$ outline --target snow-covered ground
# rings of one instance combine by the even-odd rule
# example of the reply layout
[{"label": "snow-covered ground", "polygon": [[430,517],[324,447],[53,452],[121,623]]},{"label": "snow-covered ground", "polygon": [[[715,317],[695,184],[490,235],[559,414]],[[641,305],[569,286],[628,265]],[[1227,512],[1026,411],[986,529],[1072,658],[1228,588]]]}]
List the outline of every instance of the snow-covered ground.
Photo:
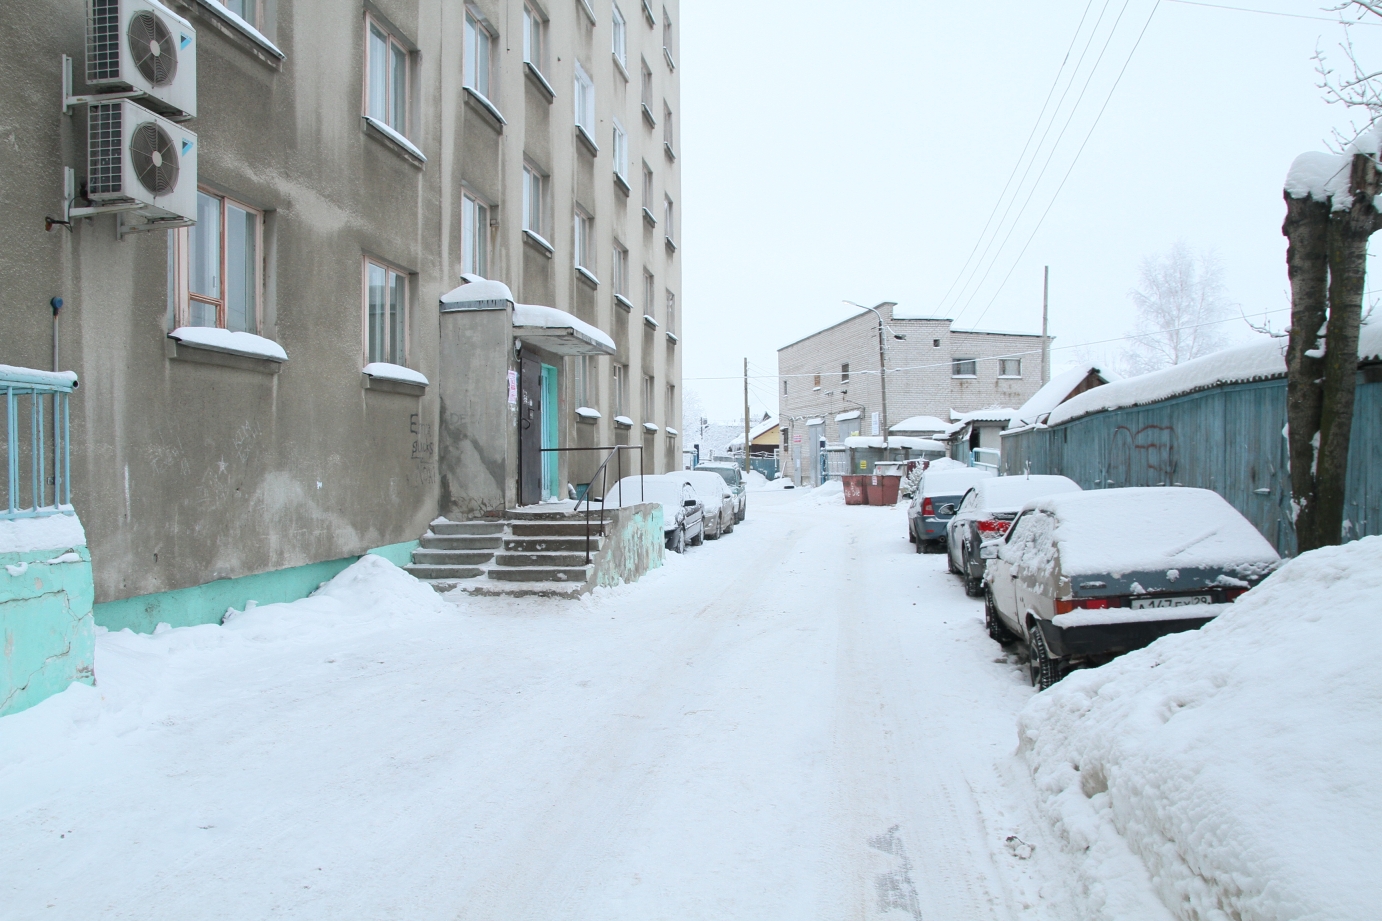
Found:
[{"label": "snow-covered ground", "polygon": [[[844,507],[838,489],[755,492],[746,523],[642,579],[583,599],[440,599],[382,560],[367,557],[309,600],[238,613],[224,625],[98,637],[96,688],[79,686],[0,723],[0,915],[8,919],[462,918],[467,919],[1069,919],[1086,917],[1083,877],[1037,810],[1038,793],[1016,752],[1016,714],[1034,697],[1020,666],[984,635],[980,603],[967,598],[940,555],[916,555],[906,540],[905,508]],[[1158,908],[1145,886],[1121,901],[1131,918]]]}]

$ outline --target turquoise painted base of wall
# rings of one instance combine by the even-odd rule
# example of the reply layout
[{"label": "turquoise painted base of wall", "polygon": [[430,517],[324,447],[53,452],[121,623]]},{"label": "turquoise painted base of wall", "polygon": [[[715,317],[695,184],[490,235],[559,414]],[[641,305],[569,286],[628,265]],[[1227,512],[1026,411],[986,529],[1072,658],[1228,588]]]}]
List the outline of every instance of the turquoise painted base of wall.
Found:
[{"label": "turquoise painted base of wall", "polygon": [[[221,622],[228,608],[243,610],[247,602],[252,600],[261,605],[299,600],[358,560],[359,555],[339,559],[216,581],[181,589],[101,603],[94,606],[95,623],[112,631],[129,629],[137,633],[152,633],[160,622],[179,627]],[[381,556],[401,567],[410,561],[412,552],[420,543],[415,540],[368,550],[369,554]]]},{"label": "turquoise painted base of wall", "polygon": [[24,710],[77,682],[93,683],[94,639],[92,604],[94,593],[90,556],[86,546],[50,550],[0,553],[0,640],[4,648],[0,660],[0,716]]}]

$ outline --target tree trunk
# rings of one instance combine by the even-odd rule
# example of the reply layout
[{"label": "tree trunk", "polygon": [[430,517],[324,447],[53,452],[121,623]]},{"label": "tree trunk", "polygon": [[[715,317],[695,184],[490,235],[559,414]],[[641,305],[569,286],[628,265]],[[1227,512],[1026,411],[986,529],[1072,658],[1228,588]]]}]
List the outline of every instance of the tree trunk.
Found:
[{"label": "tree trunk", "polygon": [[[1350,164],[1351,207],[1345,211],[1331,211],[1333,203],[1287,197],[1287,217],[1282,231],[1288,238],[1288,270],[1292,291],[1292,326],[1287,356],[1288,390],[1289,455],[1298,553],[1342,542],[1344,502],[1357,369],[1358,343],[1369,237],[1382,226],[1374,201],[1379,189],[1379,171],[1369,156],[1355,153]],[[1324,330],[1324,354],[1320,356],[1320,330]]]},{"label": "tree trunk", "polygon": [[1293,198],[1286,194],[1287,216],[1282,230],[1288,239],[1288,275],[1291,287],[1292,314],[1287,356],[1287,398],[1288,450],[1295,529],[1299,551],[1319,547],[1315,476],[1315,439],[1319,432],[1322,407],[1321,359],[1308,353],[1320,349],[1319,332],[1326,324],[1329,269],[1328,254],[1329,204],[1309,197]]}]

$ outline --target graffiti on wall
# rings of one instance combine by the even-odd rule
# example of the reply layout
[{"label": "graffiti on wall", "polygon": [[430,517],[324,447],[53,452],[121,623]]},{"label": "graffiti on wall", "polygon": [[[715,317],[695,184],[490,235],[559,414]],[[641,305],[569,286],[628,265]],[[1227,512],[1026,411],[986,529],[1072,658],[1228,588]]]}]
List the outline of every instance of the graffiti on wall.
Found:
[{"label": "graffiti on wall", "polygon": [[1120,426],[1114,430],[1105,474],[1106,486],[1154,486],[1173,485],[1178,468],[1175,426],[1147,425],[1135,430],[1128,426]]}]

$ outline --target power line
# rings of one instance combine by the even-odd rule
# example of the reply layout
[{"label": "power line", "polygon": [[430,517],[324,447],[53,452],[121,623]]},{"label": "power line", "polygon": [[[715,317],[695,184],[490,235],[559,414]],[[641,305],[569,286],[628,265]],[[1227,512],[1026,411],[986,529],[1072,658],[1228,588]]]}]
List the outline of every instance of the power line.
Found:
[{"label": "power line", "polygon": [[1194,0],[1166,0],[1172,3],[1229,11],[1317,21],[1329,22],[1349,26],[1355,25],[1370,26],[1382,26],[1382,23],[1358,20],[1336,19],[1325,17],[1248,8],[1201,2]]},{"label": "power line", "polygon": [[1093,133],[1112,99],[1114,94],[1134,56],[1160,4],[1160,0],[1156,0],[1150,13],[1132,48],[1086,136],[1050,201],[1032,231],[1022,249],[975,323],[979,323],[997,299],[1030,245],[1055,203],[1078,162]]}]

